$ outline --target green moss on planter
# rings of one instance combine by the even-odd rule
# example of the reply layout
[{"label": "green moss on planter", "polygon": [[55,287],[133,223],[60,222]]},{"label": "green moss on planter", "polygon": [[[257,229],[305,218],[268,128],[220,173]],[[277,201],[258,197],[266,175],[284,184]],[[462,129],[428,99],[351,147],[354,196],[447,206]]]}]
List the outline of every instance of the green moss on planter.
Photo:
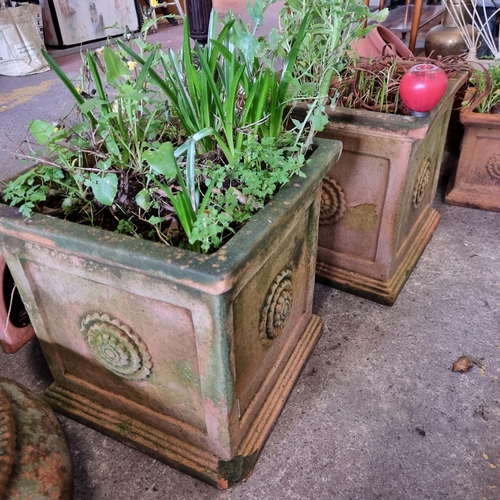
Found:
[{"label": "green moss on planter", "polygon": [[378,219],[377,208],[375,204],[362,204],[356,206],[347,208],[341,220],[341,224],[346,228],[355,231],[360,231],[364,233],[368,233],[376,227]]}]

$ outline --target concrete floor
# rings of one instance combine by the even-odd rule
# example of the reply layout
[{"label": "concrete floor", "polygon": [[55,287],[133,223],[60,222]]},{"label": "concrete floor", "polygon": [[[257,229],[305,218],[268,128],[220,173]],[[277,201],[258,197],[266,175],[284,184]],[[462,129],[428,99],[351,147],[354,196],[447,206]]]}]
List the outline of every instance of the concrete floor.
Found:
[{"label": "concrete floor", "polygon": [[[317,284],[313,311],[325,318],[326,328],[248,480],[223,493],[65,417],[58,416],[66,435],[74,464],[75,500],[130,499],[234,499],[406,499],[500,499],[500,214],[442,204],[442,195],[448,172],[456,159],[448,154],[435,203],[442,219],[432,239],[394,306],[390,308]],[[56,121],[72,102],[51,72],[27,77],[0,77],[0,148],[3,152],[0,178],[4,179],[22,168],[9,155],[24,137],[29,120],[36,117]],[[36,339],[31,341],[13,356],[0,353],[0,376],[11,378],[40,395],[52,380]],[[465,374],[451,372],[452,362],[465,353],[477,359],[478,364]],[[180,27],[165,27],[155,36],[164,41],[178,39]],[[58,59],[69,73],[77,71],[79,55]]]}]

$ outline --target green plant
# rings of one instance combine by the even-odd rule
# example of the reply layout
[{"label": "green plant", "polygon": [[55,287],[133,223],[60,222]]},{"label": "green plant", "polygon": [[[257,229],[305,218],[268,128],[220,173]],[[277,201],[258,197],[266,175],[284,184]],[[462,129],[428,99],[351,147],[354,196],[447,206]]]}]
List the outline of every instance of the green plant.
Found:
[{"label": "green plant", "polygon": [[[275,69],[277,53],[270,50],[265,40],[256,38],[248,26],[230,14],[223,21],[223,27],[217,36],[218,14],[213,10],[210,21],[208,43],[202,50],[197,44],[193,52],[190,45],[188,22],[184,23],[184,41],[182,49],[179,53],[169,50],[160,56],[163,67],[162,75],[150,66],[149,72],[153,80],[167,95],[172,114],[180,121],[185,132],[189,136],[208,127],[214,131],[213,137],[205,137],[201,144],[205,153],[219,146],[230,163],[244,146],[245,137],[255,132],[259,138],[273,137],[277,143],[284,131],[285,109],[291,100],[291,74],[310,21],[306,17],[298,28],[294,41],[289,51],[283,54],[281,77]],[[133,59],[143,66],[148,62],[124,43],[118,42],[123,50]]]},{"label": "green plant", "polygon": [[294,42],[294,35],[305,18],[311,17],[310,24],[299,51],[296,64],[293,69],[292,74],[304,88],[313,88],[313,95],[324,97],[328,95],[332,80],[339,77],[350,61],[347,56],[352,43],[369,32],[374,26],[365,24],[369,21],[381,22],[386,18],[388,10],[384,9],[377,13],[371,13],[368,7],[360,0],[285,0],[285,7],[280,13],[280,20],[281,30],[274,33],[274,37],[284,49],[289,51]]},{"label": "green plant", "polygon": [[462,108],[468,108],[479,113],[497,113],[500,108],[500,65],[492,65],[482,69],[475,69],[469,79],[469,96],[462,102]]},{"label": "green plant", "polygon": [[[152,62],[151,56],[140,73],[135,70],[134,64],[124,61],[119,53],[107,46],[102,49],[102,62],[96,53],[88,52],[84,57],[79,85],[74,85],[45,51],[44,55],[51,67],[58,75],[75,98],[77,105],[77,114],[57,125],[41,120],[33,120],[30,125],[30,131],[37,143],[45,147],[45,155],[25,154],[24,158],[39,161],[41,166],[25,174],[9,185],[3,192],[4,199],[15,204],[21,204],[21,209],[27,216],[34,207],[34,202],[43,202],[48,194],[62,197],[61,208],[65,214],[76,211],[84,212],[92,222],[97,207],[108,206],[115,212],[115,203],[122,201],[126,205],[131,183],[142,173],[145,153],[153,142],[168,134],[172,126],[165,117],[163,99],[159,99],[159,92],[147,84],[148,65]],[[106,81],[106,90],[98,68],[103,71]],[[96,204],[89,202],[89,191],[94,196]],[[31,187],[23,191],[23,184]]]},{"label": "green plant", "polygon": [[[324,95],[317,95],[315,85],[299,81],[297,67],[304,42],[308,36],[312,18],[305,14],[298,25],[290,24],[294,37],[285,30],[277,38],[275,31],[267,38],[255,36],[267,5],[259,0],[249,8],[253,27],[230,14],[224,18],[219,33],[217,15],[212,12],[209,41],[205,48],[191,48],[186,20],[184,32],[184,42],[180,52],[166,51],[139,39],[89,52],[84,56],[79,85],[71,81],[48,54],[43,54],[76,100],[75,110],[57,125],[35,119],[29,127],[34,139],[46,149],[43,153],[32,150],[22,155],[25,159],[37,161],[39,165],[9,184],[3,191],[3,200],[20,207],[24,216],[39,211],[142,238],[147,238],[204,252],[214,251],[258,210],[294,175],[299,175],[314,134],[324,123]],[[308,100],[310,112],[304,121],[288,120],[291,106],[300,99]]]}]

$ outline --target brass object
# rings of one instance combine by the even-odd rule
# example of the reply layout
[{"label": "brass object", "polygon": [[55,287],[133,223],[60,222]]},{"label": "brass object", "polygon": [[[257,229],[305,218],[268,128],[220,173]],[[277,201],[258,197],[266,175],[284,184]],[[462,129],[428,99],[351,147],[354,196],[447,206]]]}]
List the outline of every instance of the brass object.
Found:
[{"label": "brass object", "polygon": [[[445,10],[441,24],[430,29],[425,40],[425,52],[428,57],[432,51],[438,56],[459,55],[468,52],[468,48],[458,27],[449,10]],[[451,9],[458,14],[462,8],[464,16],[468,16],[462,4],[459,0],[453,0],[449,3],[452,3]],[[471,25],[467,29],[471,34],[474,29]]]}]

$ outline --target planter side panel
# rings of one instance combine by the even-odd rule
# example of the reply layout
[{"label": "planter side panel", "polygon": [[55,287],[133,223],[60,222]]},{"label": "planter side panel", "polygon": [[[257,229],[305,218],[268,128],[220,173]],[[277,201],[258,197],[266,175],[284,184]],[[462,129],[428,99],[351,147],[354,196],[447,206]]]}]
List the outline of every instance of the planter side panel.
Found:
[{"label": "planter side panel", "polygon": [[279,373],[279,366],[291,351],[305,327],[311,319],[317,244],[317,220],[319,208],[318,192],[304,202],[305,211],[295,215],[297,223],[287,235],[278,254],[266,262],[259,273],[255,274],[235,299],[233,308],[235,344],[235,395],[240,414],[244,415],[250,403],[271,369]]},{"label": "planter side panel", "polygon": [[464,123],[465,131],[458,164],[455,174],[450,181],[445,199],[447,203],[494,211],[500,211],[500,121],[498,116],[480,115],[473,113],[467,113]]},{"label": "planter side panel", "polygon": [[[188,433],[196,444],[204,449],[213,446],[208,426],[212,418],[224,420],[227,403],[219,399],[220,415],[205,415],[206,401],[216,397],[218,388],[213,386],[208,366],[213,355],[205,346],[218,345],[214,332],[212,304],[203,303],[197,296],[177,285],[114,265],[28,242],[16,252],[20,257],[17,281],[27,282],[28,298],[37,333],[57,384],[101,404],[179,436]],[[229,446],[229,436],[216,435],[217,439]],[[16,266],[16,260],[12,259],[12,266]]]},{"label": "planter side panel", "polygon": [[[404,176],[404,162],[410,154],[411,146],[407,141],[400,142],[396,139],[379,137],[364,129],[356,133],[343,130],[339,124],[330,124],[324,133],[343,141],[344,151],[339,161],[328,173],[324,182],[323,194],[324,202],[320,220],[319,243],[319,260],[328,259],[330,264],[347,268],[353,271],[382,278],[388,276],[395,232],[395,215],[399,206],[402,181],[401,176]],[[332,214],[337,205],[337,210]]]},{"label": "planter side panel", "polygon": [[402,198],[395,244],[396,258],[393,266],[398,266],[405,253],[419,233],[423,225],[428,219],[433,217],[433,208],[446,139],[448,126],[451,114],[453,101],[450,99],[440,110],[423,140],[414,144],[412,155],[409,161]]}]

